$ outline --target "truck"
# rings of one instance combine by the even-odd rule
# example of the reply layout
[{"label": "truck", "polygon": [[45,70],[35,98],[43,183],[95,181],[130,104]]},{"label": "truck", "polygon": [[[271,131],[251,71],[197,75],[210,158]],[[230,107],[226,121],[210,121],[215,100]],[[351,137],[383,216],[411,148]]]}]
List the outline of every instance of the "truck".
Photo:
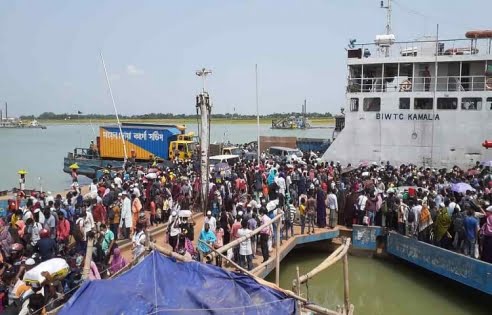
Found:
[{"label": "truck", "polygon": [[231,144],[221,143],[217,143],[215,144],[210,144],[209,147],[209,154],[210,156],[221,155],[236,155],[241,156],[242,154],[242,150],[238,147]]},{"label": "truck", "polygon": [[[117,168],[122,166],[125,155],[125,146],[126,148],[126,155],[129,160],[136,163],[160,162],[171,161],[176,159],[181,160],[192,159],[196,150],[196,145],[195,138],[193,133],[185,133],[185,126],[175,125],[152,124],[136,123],[122,123],[121,128],[121,135],[119,125],[110,125],[100,126],[99,131],[99,135],[96,139],[96,145],[92,141],[89,148],[75,148],[73,152],[69,152],[67,156],[64,160],[64,172],[71,173],[70,165],[76,163],[79,168],[77,173],[95,179],[97,170],[108,167],[110,165]],[[126,143],[123,147],[123,139]]]}]

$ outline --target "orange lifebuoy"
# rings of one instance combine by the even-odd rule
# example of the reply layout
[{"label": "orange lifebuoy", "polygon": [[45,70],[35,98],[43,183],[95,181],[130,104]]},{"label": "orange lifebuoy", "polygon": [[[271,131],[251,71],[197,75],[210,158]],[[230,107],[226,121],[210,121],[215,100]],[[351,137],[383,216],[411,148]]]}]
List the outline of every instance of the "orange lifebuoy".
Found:
[{"label": "orange lifebuoy", "polygon": [[492,148],[492,141],[489,140],[485,140],[482,144],[482,146],[486,148],[487,149]]},{"label": "orange lifebuoy", "polygon": [[406,92],[411,90],[412,86],[412,84],[410,80],[406,80],[401,83],[401,87],[400,89],[401,91],[405,91]]}]

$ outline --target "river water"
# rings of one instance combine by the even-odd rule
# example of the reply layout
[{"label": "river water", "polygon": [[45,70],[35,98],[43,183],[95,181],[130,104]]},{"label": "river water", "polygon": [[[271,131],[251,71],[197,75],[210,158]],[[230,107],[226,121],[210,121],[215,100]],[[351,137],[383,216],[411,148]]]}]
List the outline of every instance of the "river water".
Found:
[{"label": "river water", "polygon": [[[349,261],[351,302],[356,306],[356,314],[373,315],[428,315],[441,314],[445,315],[492,314],[491,299],[478,292],[399,261],[354,257],[350,256]],[[9,189],[17,185],[18,179],[17,171],[22,168],[27,169],[29,173],[26,178],[26,188],[41,188],[57,192],[68,188],[71,182],[69,175],[63,173],[63,158],[75,147],[87,147],[90,141],[94,139],[98,129],[98,125],[49,125],[47,130],[30,129],[0,129],[0,190]],[[343,303],[343,289],[342,264],[336,264],[309,282],[309,298],[322,305],[332,309]],[[281,264],[281,286],[290,289],[295,275],[295,266],[299,265],[301,273],[305,273],[321,262],[329,254],[299,249],[288,255]],[[230,141],[234,143],[244,143],[256,140],[257,130],[255,124],[241,124],[227,125],[212,125],[211,141]],[[269,124],[260,125],[260,135],[309,137],[316,138],[331,138],[332,129],[290,130],[271,130]],[[188,131],[197,131],[197,124],[189,124]],[[302,292],[307,293],[305,285]],[[270,276],[269,280],[274,281]]]},{"label": "river water", "polygon": [[[88,147],[90,141],[95,139],[99,125],[49,125],[46,130],[36,129],[0,129],[0,190],[6,190],[18,185],[18,178],[17,171],[25,168],[28,172],[26,178],[26,188],[41,188],[58,192],[68,188],[71,182],[69,174],[63,174],[63,158],[76,147]],[[254,124],[219,124],[211,126],[211,142],[231,141],[233,143],[245,143],[256,140],[258,127]],[[332,134],[332,129],[288,130],[272,130],[268,124],[260,124],[260,134],[267,136],[292,136],[330,139]],[[187,124],[187,131],[193,131],[197,134],[197,124]],[[87,179],[81,178],[80,184],[87,183]]]},{"label": "river water", "polygon": [[[355,307],[355,314],[372,315],[492,315],[492,299],[487,295],[402,261],[395,258],[376,258],[349,256],[349,279],[350,301]],[[302,285],[302,294],[314,302],[335,311],[337,305],[343,305],[343,275],[342,262],[338,262],[308,281],[308,287]],[[325,259],[330,254],[318,251],[314,251],[304,248],[295,250],[285,257],[281,264],[280,271],[280,287],[292,290],[292,282],[296,277],[296,266],[299,266],[301,275],[307,273]],[[275,281],[275,271],[266,278],[271,282]]]}]

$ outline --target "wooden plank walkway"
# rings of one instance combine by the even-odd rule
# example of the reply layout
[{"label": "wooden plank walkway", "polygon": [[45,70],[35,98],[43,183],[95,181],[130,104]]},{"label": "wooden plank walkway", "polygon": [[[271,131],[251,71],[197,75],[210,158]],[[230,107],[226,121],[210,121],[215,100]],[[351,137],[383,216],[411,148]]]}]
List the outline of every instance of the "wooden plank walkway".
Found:
[{"label": "wooden plank walkway", "polygon": [[[329,240],[339,236],[341,231],[347,229],[341,225],[333,229],[327,228],[319,228],[315,227],[315,232],[312,234],[305,234],[301,235],[301,230],[300,226],[296,225],[294,227],[294,237],[282,241],[279,250],[280,261],[292,250],[298,245]],[[270,258],[267,263],[263,263],[263,258],[261,254],[261,250],[259,246],[257,246],[257,251],[254,256],[253,263],[253,274],[264,279],[275,267],[276,248],[273,248],[270,254]],[[164,234],[166,230],[165,225],[160,225],[157,227],[152,228],[148,231],[157,245],[163,246],[168,249],[172,248],[164,241],[165,239]],[[198,242],[198,238],[202,229],[204,222],[204,216],[201,214],[195,214],[194,218],[195,224],[195,236],[194,245],[196,246]],[[119,243],[123,256],[130,262],[132,258],[131,251],[131,242],[125,241]],[[232,270],[235,268],[228,266],[230,265],[223,261],[223,267]]]}]

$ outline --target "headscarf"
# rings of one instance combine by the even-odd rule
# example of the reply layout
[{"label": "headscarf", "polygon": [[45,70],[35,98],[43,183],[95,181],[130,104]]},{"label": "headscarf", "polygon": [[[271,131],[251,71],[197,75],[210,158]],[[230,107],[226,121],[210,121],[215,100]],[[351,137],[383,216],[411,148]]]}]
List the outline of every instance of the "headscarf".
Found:
[{"label": "headscarf", "polygon": [[492,214],[488,214],[487,217],[486,221],[483,226],[482,228],[483,230],[483,234],[486,236],[492,236]]},{"label": "headscarf", "polygon": [[419,223],[419,232],[423,231],[424,230],[429,226],[433,224],[431,214],[427,205],[423,205],[422,210],[420,214]]},{"label": "headscarf", "polygon": [[121,256],[121,252],[119,248],[115,248],[113,251],[113,258],[111,262],[110,269],[111,274],[113,274],[117,272],[126,266],[126,260]]},{"label": "headscarf", "polygon": [[440,208],[436,219],[435,226],[435,240],[440,241],[442,238],[447,232],[451,224],[451,219],[448,213],[446,208],[444,207],[445,208]]}]

